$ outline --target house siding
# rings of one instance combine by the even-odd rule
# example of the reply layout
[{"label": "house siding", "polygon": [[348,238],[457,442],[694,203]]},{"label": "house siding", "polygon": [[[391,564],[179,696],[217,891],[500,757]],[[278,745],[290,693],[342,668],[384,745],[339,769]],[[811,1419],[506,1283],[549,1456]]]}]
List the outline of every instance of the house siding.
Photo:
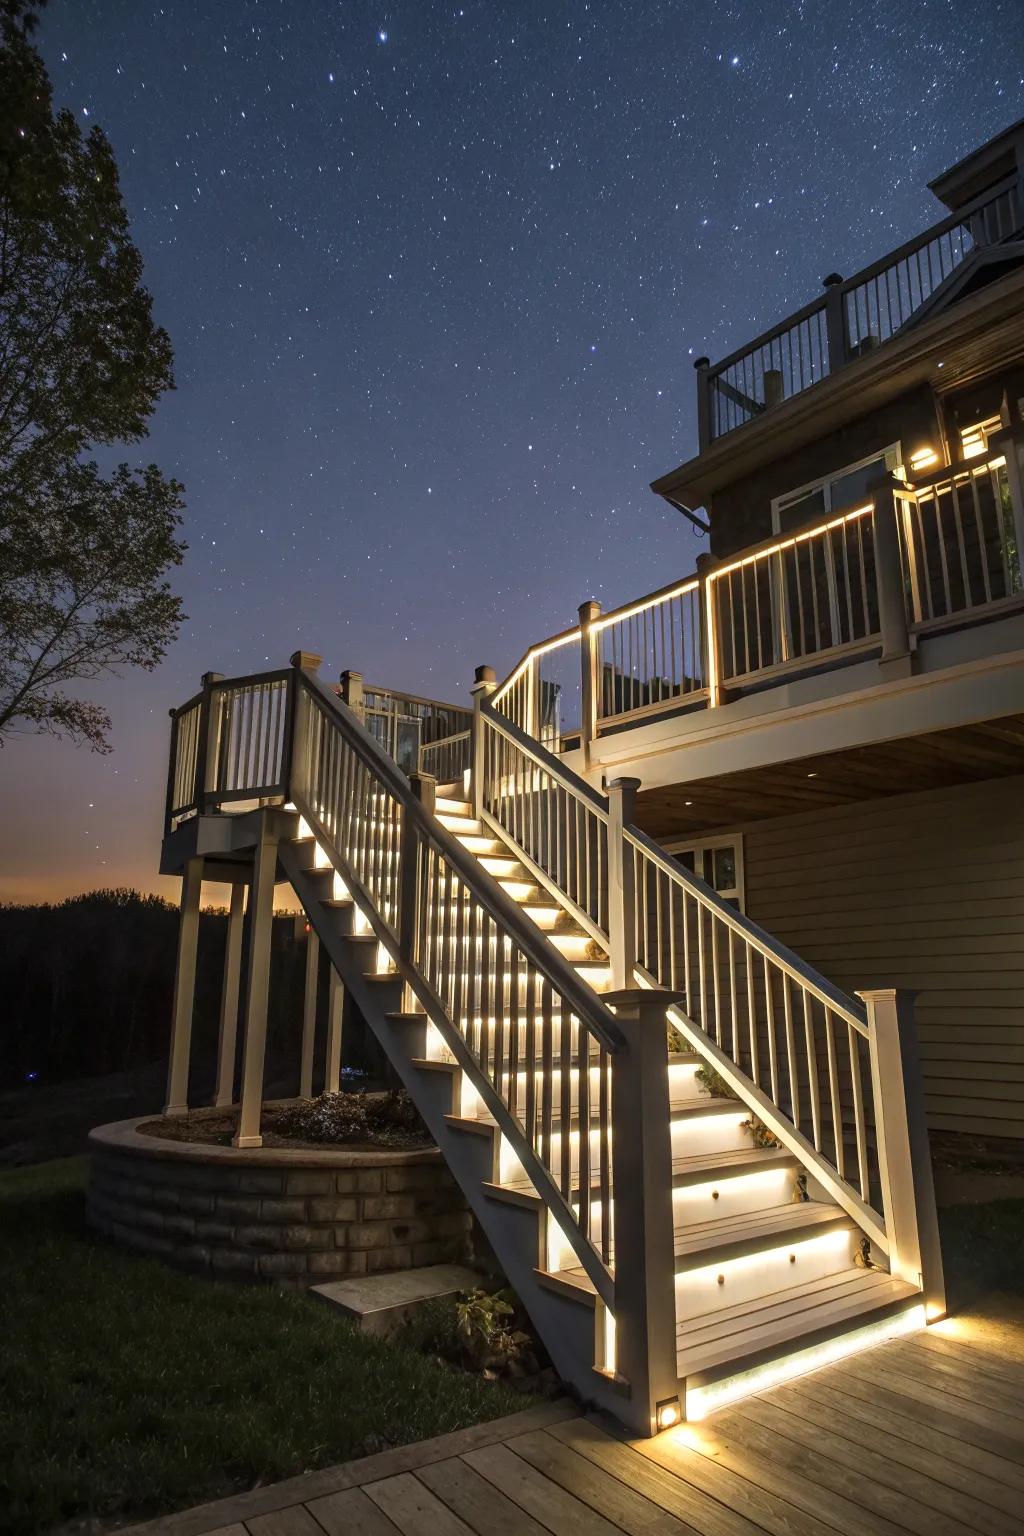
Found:
[{"label": "house siding", "polygon": [[745,906],[748,915],[846,991],[892,985],[918,990],[917,1017],[930,1128],[1024,1139],[1024,775],[939,791],[893,797],[772,820],[744,828]]}]

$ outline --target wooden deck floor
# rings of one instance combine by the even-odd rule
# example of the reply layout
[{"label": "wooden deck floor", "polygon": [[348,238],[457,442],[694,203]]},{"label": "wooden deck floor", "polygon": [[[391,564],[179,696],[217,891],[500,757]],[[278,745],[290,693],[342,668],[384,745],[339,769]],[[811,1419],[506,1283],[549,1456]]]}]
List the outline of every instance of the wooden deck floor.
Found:
[{"label": "wooden deck floor", "polygon": [[540,1406],[523,1414],[315,1473],[134,1528],[134,1536],[425,1536],[667,1536],[673,1532],[711,1536],[903,1536],[1018,1536],[1024,1528],[1024,1326],[969,1319],[944,1323],[922,1335],[885,1344],[649,1441],[628,1441],[608,1422],[583,1416],[567,1401]]}]

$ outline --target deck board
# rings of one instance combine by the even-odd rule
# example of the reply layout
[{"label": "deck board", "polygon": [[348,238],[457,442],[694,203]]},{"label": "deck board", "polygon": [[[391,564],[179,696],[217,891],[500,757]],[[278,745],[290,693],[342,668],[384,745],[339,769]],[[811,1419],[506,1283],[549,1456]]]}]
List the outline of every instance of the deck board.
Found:
[{"label": "deck board", "polygon": [[123,1536],[627,1536],[1016,1536],[1024,1503],[1024,1323],[984,1317],[937,1327],[927,1334],[897,1339],[759,1394],[653,1440],[635,1441],[604,1416],[585,1416],[567,1401],[536,1406],[519,1415],[379,1454],[148,1523]]}]

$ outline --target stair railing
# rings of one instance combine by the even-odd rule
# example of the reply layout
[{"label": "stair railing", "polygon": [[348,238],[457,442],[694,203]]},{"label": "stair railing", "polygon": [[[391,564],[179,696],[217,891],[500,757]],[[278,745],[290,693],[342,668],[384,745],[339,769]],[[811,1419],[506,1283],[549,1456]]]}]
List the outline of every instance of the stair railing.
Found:
[{"label": "stair railing", "polygon": [[[925,1141],[909,994],[865,993],[863,1001],[848,996],[664,852],[632,823],[637,780],[613,782],[606,797],[594,791],[478,693],[473,776],[485,822],[500,830],[546,887],[561,898],[609,949],[616,986],[632,979],[680,994],[666,1016],[744,1104],[776,1141],[788,1148],[890,1262],[893,1272],[918,1285],[929,1264],[937,1275],[934,1202]],[[597,869],[605,883],[599,890],[589,884],[585,872]]]},{"label": "stair railing", "polygon": [[[331,859],[397,969],[423,1007],[486,1109],[492,1114],[602,1300],[614,1313],[614,1286],[611,1276],[611,1088],[613,1059],[623,1040],[615,1017],[481,866],[420,802],[414,789],[344,704],[307,673],[298,672],[290,797]],[[567,1132],[573,1122],[590,1129],[576,1139]],[[579,1190],[592,1190],[593,1200],[579,1198]]]}]

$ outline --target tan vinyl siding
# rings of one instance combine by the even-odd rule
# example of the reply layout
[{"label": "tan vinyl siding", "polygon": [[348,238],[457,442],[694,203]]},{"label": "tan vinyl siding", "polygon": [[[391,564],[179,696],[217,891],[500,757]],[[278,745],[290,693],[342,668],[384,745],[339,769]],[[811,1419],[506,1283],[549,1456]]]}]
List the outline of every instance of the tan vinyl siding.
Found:
[{"label": "tan vinyl siding", "polygon": [[920,794],[894,797],[771,820],[744,829],[745,901],[747,914],[845,990],[897,984],[918,990],[917,1012],[929,1122],[936,1129],[1024,1138],[1024,776]]}]

